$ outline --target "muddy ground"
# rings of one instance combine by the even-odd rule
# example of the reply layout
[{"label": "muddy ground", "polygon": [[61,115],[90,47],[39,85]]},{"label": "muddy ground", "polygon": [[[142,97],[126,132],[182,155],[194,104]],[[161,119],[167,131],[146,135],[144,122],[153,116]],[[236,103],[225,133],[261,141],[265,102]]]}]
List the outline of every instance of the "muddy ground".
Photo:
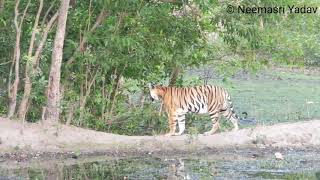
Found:
[{"label": "muddy ground", "polygon": [[285,123],[268,126],[260,126],[252,128],[244,129],[234,132],[228,132],[218,133],[210,136],[196,135],[188,135],[168,137],[162,135],[156,136],[126,136],[106,133],[70,126],[60,125],[52,127],[47,127],[40,124],[22,124],[16,121],[4,118],[0,118],[0,164],[8,164],[8,162],[24,162],[36,159],[48,160],[69,158],[74,159],[89,157],[106,156],[115,157],[138,156],[162,154],[170,155],[179,154],[202,154],[207,152],[220,154],[225,151],[234,151],[234,154],[246,152],[250,152],[250,156],[256,156],[253,154],[261,154],[266,152],[285,151],[292,149],[307,150],[316,150],[320,143],[320,120],[315,120],[293,123]]}]

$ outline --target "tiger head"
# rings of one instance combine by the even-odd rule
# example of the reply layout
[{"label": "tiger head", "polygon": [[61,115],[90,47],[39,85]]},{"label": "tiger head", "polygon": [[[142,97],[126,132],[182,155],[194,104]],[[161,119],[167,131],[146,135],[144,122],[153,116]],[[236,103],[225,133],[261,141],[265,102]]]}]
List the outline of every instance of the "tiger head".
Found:
[{"label": "tiger head", "polygon": [[163,99],[162,98],[164,95],[164,91],[165,87],[152,85],[153,84],[149,84],[149,90],[151,98],[152,101],[157,100]]}]

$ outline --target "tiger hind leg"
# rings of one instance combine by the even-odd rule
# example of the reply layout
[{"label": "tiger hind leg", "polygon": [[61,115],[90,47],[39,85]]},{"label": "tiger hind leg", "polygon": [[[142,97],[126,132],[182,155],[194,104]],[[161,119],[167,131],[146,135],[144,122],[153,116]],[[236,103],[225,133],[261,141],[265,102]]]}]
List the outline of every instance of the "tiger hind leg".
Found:
[{"label": "tiger hind leg", "polygon": [[228,108],[224,113],[223,111],[223,116],[227,118],[229,120],[230,120],[234,127],[232,131],[236,131],[239,130],[238,121],[239,123],[239,118],[233,110],[234,109]]},{"label": "tiger hind leg", "polygon": [[219,128],[219,113],[217,112],[213,112],[215,113],[210,113],[210,116],[212,120],[212,128],[211,130],[204,133],[204,135],[211,135],[215,133]]}]

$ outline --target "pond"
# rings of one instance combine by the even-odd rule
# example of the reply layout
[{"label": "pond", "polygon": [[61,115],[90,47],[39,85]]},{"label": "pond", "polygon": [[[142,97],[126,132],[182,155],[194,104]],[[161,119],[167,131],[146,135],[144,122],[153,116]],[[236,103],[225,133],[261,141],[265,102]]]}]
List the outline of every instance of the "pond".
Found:
[{"label": "pond", "polygon": [[0,179],[135,179],[139,180],[144,179],[320,179],[320,158],[318,152],[288,150],[280,152],[285,156],[285,160],[275,160],[273,152],[246,151],[240,152],[223,152],[216,154],[212,154],[208,153],[188,156],[182,155],[176,156],[168,155],[152,155],[148,154],[142,157],[123,157],[119,158],[115,157],[110,158],[105,156],[97,157],[90,160],[73,159],[71,160],[67,159],[53,162],[49,162],[40,161],[29,166],[19,166],[7,168],[1,167],[0,172]]}]

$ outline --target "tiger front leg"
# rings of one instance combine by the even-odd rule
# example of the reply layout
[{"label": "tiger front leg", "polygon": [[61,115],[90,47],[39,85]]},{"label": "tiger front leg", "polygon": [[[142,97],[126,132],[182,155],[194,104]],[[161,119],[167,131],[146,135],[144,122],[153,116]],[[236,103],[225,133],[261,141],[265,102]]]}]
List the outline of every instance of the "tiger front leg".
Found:
[{"label": "tiger front leg", "polygon": [[177,133],[174,134],[178,136],[183,134],[185,130],[185,116],[184,114],[180,114],[176,116],[177,122],[178,122],[179,132]]},{"label": "tiger front leg", "polygon": [[168,112],[168,121],[169,129],[170,129],[169,133],[165,134],[165,136],[171,136],[175,135],[176,129],[176,124],[177,126],[176,120],[174,116],[174,113],[170,112],[169,114]]}]

